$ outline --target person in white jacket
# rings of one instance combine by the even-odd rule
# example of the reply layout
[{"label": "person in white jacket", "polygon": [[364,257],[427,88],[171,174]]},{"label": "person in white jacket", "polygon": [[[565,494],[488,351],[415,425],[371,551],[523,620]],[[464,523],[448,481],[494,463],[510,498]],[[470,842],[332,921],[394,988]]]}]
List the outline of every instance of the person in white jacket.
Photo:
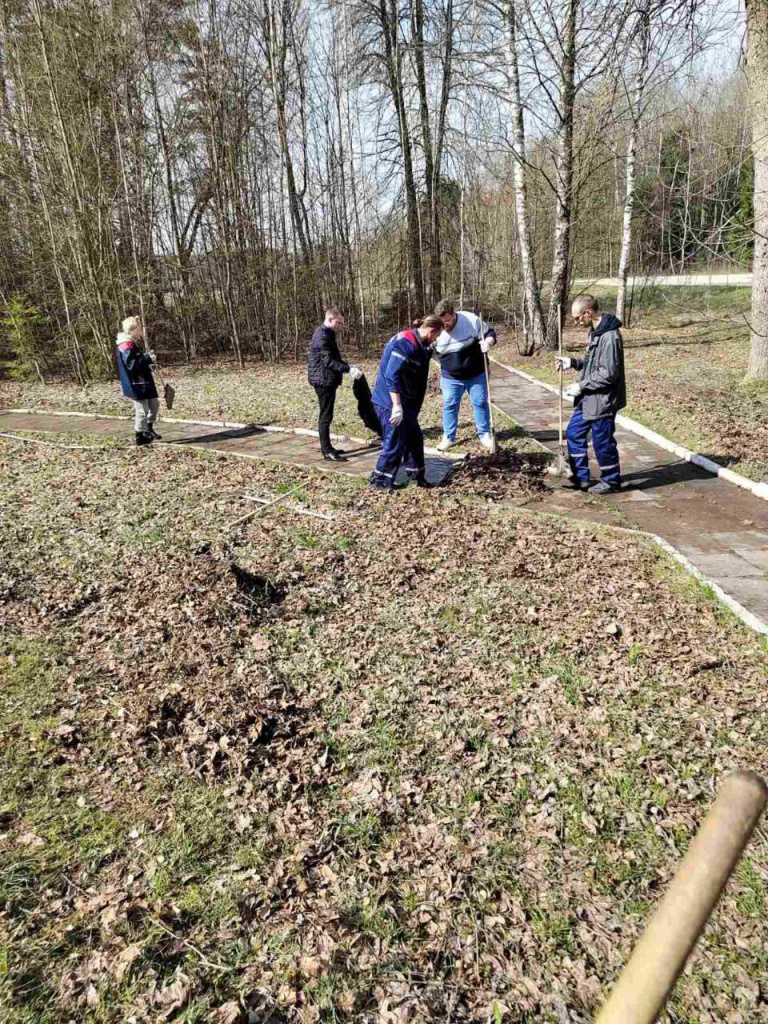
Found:
[{"label": "person in white jacket", "polygon": [[468,392],[472,404],[479,441],[489,451],[493,451],[488,390],[485,361],[487,352],[496,344],[496,334],[494,328],[473,313],[461,310],[457,312],[451,300],[443,299],[434,312],[443,322],[443,330],[436,341],[435,352],[441,367],[441,388],[443,399],[443,437],[437,448],[444,452],[456,443],[460,405],[464,394]]}]

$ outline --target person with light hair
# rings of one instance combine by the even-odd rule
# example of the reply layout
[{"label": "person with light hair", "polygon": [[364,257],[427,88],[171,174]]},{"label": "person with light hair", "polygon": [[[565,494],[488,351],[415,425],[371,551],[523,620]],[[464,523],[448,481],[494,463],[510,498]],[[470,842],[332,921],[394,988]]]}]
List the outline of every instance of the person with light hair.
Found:
[{"label": "person with light hair", "polygon": [[143,324],[139,317],[133,316],[123,319],[116,343],[116,356],[117,366],[124,396],[134,402],[134,413],[135,442],[138,447],[150,444],[161,437],[154,429],[159,409],[159,398],[152,371],[156,358],[153,352],[144,350],[142,343],[144,336]]},{"label": "person with light hair", "polygon": [[[574,409],[566,432],[571,478],[563,483],[564,487],[577,490],[588,490],[591,495],[602,495],[619,491],[621,487],[620,459],[615,439],[615,421],[617,413],[626,406],[626,387],[622,336],[620,332],[621,320],[612,314],[600,312],[597,299],[588,293],[577,297],[572,304],[573,322],[588,329],[588,345],[584,358],[557,356],[556,363],[558,370],[579,370],[579,379],[566,389],[565,395],[574,400]],[[590,433],[597,461],[601,471],[601,480],[591,484],[587,443]]]},{"label": "person with light hair", "polygon": [[312,336],[308,357],[308,381],[314,388],[318,398],[319,409],[318,430],[323,458],[328,461],[347,461],[344,453],[336,449],[331,443],[330,430],[333,419],[336,395],[344,374],[349,373],[352,380],[357,380],[364,375],[358,367],[352,366],[342,359],[336,335],[344,326],[344,319],[337,307],[331,307],[326,310],[323,323],[317,326]]}]

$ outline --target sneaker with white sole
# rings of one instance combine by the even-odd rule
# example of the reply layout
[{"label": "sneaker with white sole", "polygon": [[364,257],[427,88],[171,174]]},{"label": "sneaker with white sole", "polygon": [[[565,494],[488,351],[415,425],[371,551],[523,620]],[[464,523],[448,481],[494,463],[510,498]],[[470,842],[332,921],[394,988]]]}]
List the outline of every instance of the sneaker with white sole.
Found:
[{"label": "sneaker with white sole", "polygon": [[485,433],[480,435],[479,436],[479,441],[482,446],[489,451],[493,451],[494,447],[494,439],[490,433]]},{"label": "sneaker with white sole", "polygon": [[451,448],[457,444],[456,439],[452,440],[444,436],[440,442],[437,446],[437,451],[446,451]]}]

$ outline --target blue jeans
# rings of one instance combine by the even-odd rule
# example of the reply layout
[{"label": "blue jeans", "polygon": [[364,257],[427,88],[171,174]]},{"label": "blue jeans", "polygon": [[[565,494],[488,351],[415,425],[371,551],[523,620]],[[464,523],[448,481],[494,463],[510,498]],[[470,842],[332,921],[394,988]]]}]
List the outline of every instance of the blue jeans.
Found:
[{"label": "blue jeans", "polygon": [[444,435],[450,440],[456,440],[460,403],[465,392],[469,392],[470,400],[472,404],[478,436],[490,432],[490,413],[486,375],[484,373],[465,381],[441,376],[441,388],[443,399],[443,425]]},{"label": "blue jeans", "polygon": [[403,462],[410,481],[423,480],[425,473],[424,444],[423,434],[415,412],[404,407],[404,419],[398,427],[390,423],[392,408],[373,405],[383,432],[383,442],[381,452],[370,478],[370,485],[388,490],[394,487],[399,468]]},{"label": "blue jeans", "polygon": [[615,417],[611,416],[592,421],[584,421],[580,408],[575,408],[572,415],[565,434],[567,442],[570,467],[573,476],[583,484],[589,483],[590,477],[587,442],[590,432],[597,461],[600,467],[602,480],[613,486],[620,486],[621,480],[619,454],[615,439]]}]

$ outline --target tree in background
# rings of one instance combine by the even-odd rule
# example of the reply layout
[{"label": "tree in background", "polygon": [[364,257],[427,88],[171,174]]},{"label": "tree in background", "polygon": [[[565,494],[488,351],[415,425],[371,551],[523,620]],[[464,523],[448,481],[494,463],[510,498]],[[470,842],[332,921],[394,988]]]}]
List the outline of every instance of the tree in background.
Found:
[{"label": "tree in background", "polygon": [[750,356],[746,375],[748,380],[768,380],[768,0],[746,0],[748,26],[747,67],[750,91],[754,188],[754,242]]}]

